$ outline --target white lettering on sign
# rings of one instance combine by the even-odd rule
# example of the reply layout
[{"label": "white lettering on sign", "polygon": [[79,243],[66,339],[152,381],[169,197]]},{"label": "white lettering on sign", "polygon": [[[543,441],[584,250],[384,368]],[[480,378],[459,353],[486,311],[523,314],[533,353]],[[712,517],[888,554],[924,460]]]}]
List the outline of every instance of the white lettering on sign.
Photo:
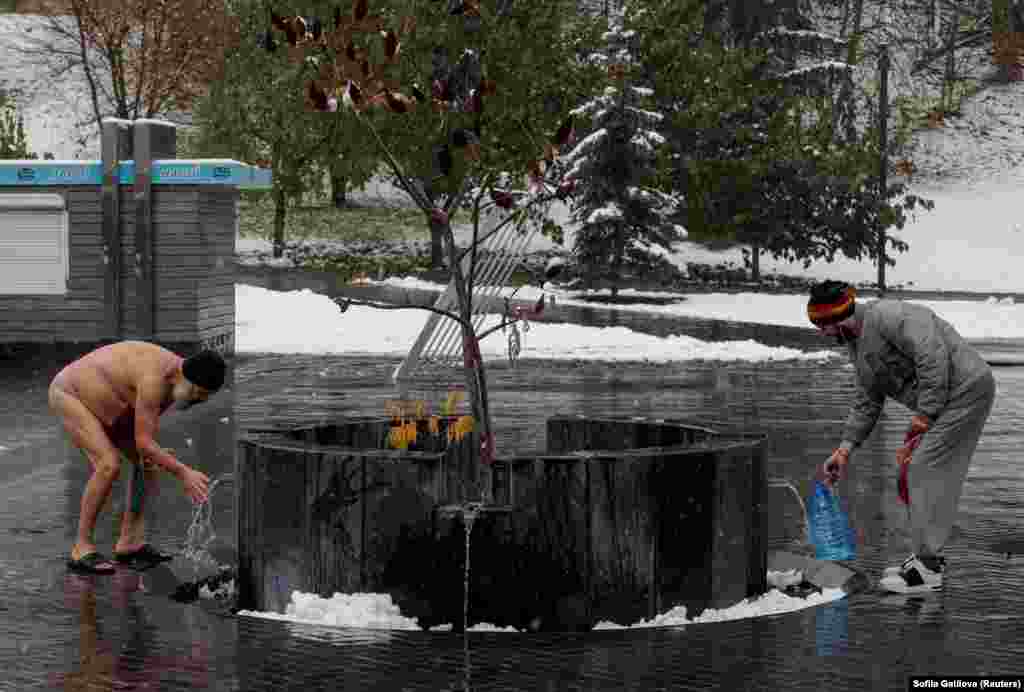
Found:
[{"label": "white lettering on sign", "polygon": [[158,171],[161,178],[176,178],[199,177],[200,173],[200,170],[198,166],[193,166],[189,167],[172,167],[162,168]]}]

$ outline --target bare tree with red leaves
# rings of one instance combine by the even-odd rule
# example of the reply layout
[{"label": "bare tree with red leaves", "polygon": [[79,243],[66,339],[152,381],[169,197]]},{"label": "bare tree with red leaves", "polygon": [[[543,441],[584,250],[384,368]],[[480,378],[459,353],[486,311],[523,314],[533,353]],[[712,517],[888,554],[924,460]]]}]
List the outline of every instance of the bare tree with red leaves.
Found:
[{"label": "bare tree with red leaves", "polygon": [[[345,109],[355,114],[367,134],[372,137],[401,187],[422,210],[433,232],[441,236],[458,299],[458,312],[427,308],[461,324],[465,380],[474,419],[480,423],[480,461],[489,465],[495,458],[495,443],[479,341],[488,334],[519,319],[522,315],[507,316],[500,326],[478,335],[472,322],[474,284],[485,280],[476,275],[477,253],[482,241],[508,224],[541,223],[549,234],[560,235],[560,229],[545,219],[551,203],[568,198],[574,184],[561,157],[574,138],[574,119],[546,110],[536,102],[564,88],[564,81],[577,80],[579,89],[590,89],[583,76],[594,71],[559,45],[566,23],[560,21],[542,46],[537,40],[533,14],[557,20],[558,11],[570,12],[575,3],[554,1],[544,4],[456,0],[446,3],[419,3],[419,17],[411,12],[401,16],[371,13],[368,0],[355,0],[350,11],[337,10],[329,26],[312,26],[308,18],[272,13],[273,30],[286,42],[296,61],[316,66],[305,88],[310,108],[329,114]],[[451,220],[466,207],[472,210],[473,240],[465,250],[456,249]],[[385,110],[404,124],[383,134],[372,119],[365,117],[371,110]],[[479,215],[490,210],[501,212],[505,220],[482,236]],[[417,307],[344,300],[339,302],[386,308]],[[403,58],[428,55],[430,67]],[[413,173],[408,169],[423,159],[430,163]],[[519,180],[527,181],[526,190],[515,189]],[[469,257],[469,271],[463,270],[463,259]],[[543,309],[543,298],[533,310]]]},{"label": "bare tree with red leaves", "polygon": [[86,82],[97,130],[106,116],[130,120],[185,113],[212,82],[219,78],[226,52],[238,39],[238,29],[223,0],[48,0],[43,35],[29,39],[23,57],[37,64],[45,65],[49,78],[59,78],[71,72]]}]

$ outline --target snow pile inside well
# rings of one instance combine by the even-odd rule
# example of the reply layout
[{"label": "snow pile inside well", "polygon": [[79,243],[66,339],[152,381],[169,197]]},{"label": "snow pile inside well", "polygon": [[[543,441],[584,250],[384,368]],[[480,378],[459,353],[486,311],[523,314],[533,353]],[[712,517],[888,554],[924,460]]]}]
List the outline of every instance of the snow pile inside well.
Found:
[{"label": "snow pile inside well", "polygon": [[[644,620],[628,628],[666,627],[719,622],[786,613],[828,603],[843,598],[846,594],[841,588],[830,588],[803,598],[790,596],[774,588],[760,597],[747,599],[724,609],[706,609],[698,617],[688,618],[686,606],[679,606],[648,621]],[[601,622],[595,626],[594,630],[627,629],[621,625],[610,622]]]},{"label": "snow pile inside well", "polygon": [[[336,593],[330,598],[294,591],[284,614],[246,610],[239,611],[238,615],[298,623],[342,627],[377,629],[410,630],[421,629],[416,619],[405,617],[389,595],[369,593],[342,594]],[[838,600],[847,594],[840,588],[826,589],[820,594],[811,594],[805,598],[791,597],[774,588],[758,598],[746,599],[730,607],[718,610],[708,609],[695,618],[687,618],[685,606],[675,607],[649,621],[643,621],[627,626],[609,622],[603,622],[594,627],[598,630],[667,627],[742,619],[792,612]],[[490,632],[517,633],[522,632],[511,627],[500,627],[487,623],[479,623],[469,628],[473,632]],[[785,574],[768,571],[768,583],[776,583],[787,578]],[[452,626],[448,624],[430,628],[434,632],[451,631]]]},{"label": "snow pile inside well", "polygon": [[239,615],[311,624],[376,629],[416,630],[420,628],[415,618],[404,617],[390,595],[367,593],[344,594],[336,593],[330,598],[294,591],[291,595],[291,600],[283,614],[242,610]]}]

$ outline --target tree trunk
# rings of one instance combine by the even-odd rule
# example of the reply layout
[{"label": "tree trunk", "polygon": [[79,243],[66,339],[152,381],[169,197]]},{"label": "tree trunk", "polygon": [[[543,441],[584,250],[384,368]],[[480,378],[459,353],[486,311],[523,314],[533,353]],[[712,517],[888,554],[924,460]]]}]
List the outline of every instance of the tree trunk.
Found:
[{"label": "tree trunk", "polygon": [[751,280],[754,282],[760,282],[761,277],[760,268],[760,259],[761,249],[757,243],[753,243],[751,246]]},{"label": "tree trunk", "polygon": [[956,68],[955,59],[955,47],[959,18],[959,6],[953,5],[947,39],[947,51],[942,94],[943,110],[948,111],[953,110],[955,91]]},{"label": "tree trunk", "polygon": [[336,209],[345,209],[347,202],[347,194],[348,178],[343,174],[332,172],[330,178],[333,204]]},{"label": "tree trunk", "polygon": [[[854,88],[852,77],[848,76],[844,81],[837,100],[838,106],[834,112],[833,126],[838,127],[843,119],[845,135],[848,144],[853,144],[856,139],[856,132],[853,114]],[[847,64],[854,66],[859,62],[859,48],[863,15],[864,0],[853,0],[853,25],[848,45],[846,59]]]},{"label": "tree trunk", "polygon": [[[463,344],[466,385],[466,391],[469,397],[474,418],[480,425],[480,438],[483,444],[489,447],[489,458],[477,457],[488,463],[493,463],[495,450],[494,446],[493,427],[489,407],[489,398],[486,383],[486,375],[476,335],[472,327],[472,299],[467,290],[467,281],[462,272],[460,263],[456,261],[456,250],[450,226],[431,220],[431,232],[444,238],[459,304],[458,312],[464,322],[461,326]],[[485,485],[481,490],[482,494],[481,501],[486,504],[493,503],[493,488],[489,485],[490,474],[484,474]]]},{"label": "tree trunk", "polygon": [[926,47],[928,51],[934,50],[940,19],[939,9],[937,0],[928,0],[926,19],[927,23],[926,32]]},{"label": "tree trunk", "polygon": [[431,268],[434,270],[439,270],[444,268],[444,256],[442,240],[443,236],[441,231],[439,231],[436,224],[431,224]]},{"label": "tree trunk", "polygon": [[844,0],[843,5],[842,15],[839,33],[839,38],[845,38],[847,34],[847,29],[851,13],[851,0]]},{"label": "tree trunk", "polygon": [[853,14],[852,18],[853,24],[852,31],[850,32],[851,40],[849,44],[848,61],[849,64],[857,64],[859,61],[859,53],[863,18],[864,0],[853,0]]},{"label": "tree trunk", "polygon": [[279,188],[275,188],[274,192],[275,210],[274,215],[273,238],[273,258],[282,258],[285,241],[285,224],[287,212],[287,199],[283,190]]},{"label": "tree trunk", "polygon": [[[879,173],[879,197],[884,204],[888,199],[887,182],[888,158],[888,102],[889,98],[888,87],[888,78],[890,67],[890,56],[888,46],[883,44],[879,64],[880,73],[879,78],[880,85],[879,102],[879,134],[880,150]],[[877,284],[879,295],[883,296],[886,290],[886,250],[887,228],[880,224],[878,231],[878,245],[877,249],[878,261],[878,279]]]}]

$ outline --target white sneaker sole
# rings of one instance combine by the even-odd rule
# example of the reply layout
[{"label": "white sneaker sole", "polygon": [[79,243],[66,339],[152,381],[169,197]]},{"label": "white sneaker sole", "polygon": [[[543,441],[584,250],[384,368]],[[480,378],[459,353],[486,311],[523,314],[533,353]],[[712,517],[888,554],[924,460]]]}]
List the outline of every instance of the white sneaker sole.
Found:
[{"label": "white sneaker sole", "polygon": [[902,578],[895,576],[887,576],[879,582],[879,586],[884,590],[891,593],[904,594],[916,594],[936,592],[942,589],[942,581],[928,583],[920,585],[908,586]]}]

